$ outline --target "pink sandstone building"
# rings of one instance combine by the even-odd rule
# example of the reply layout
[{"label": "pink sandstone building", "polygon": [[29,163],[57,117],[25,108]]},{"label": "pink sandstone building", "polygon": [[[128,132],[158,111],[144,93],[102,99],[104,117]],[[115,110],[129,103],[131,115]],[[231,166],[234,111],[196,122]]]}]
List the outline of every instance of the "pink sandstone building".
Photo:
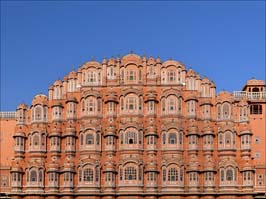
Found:
[{"label": "pink sandstone building", "polygon": [[215,84],[206,77],[201,77],[191,69],[187,70],[183,63],[173,60],[162,61],[158,58],[145,58],[132,53],[120,58],[103,59],[102,63],[92,61],[82,64],[77,71],[72,71],[61,80],[57,80],[49,87],[48,95],[39,94],[34,97],[30,106],[21,103],[16,109],[16,123],[12,135],[14,144],[12,149],[14,158],[10,164],[10,187],[9,194],[12,199],[241,199],[264,198],[266,191],[266,164],[265,160],[266,124],[266,89],[264,80],[249,79],[241,91],[230,92],[223,91],[217,94]]}]

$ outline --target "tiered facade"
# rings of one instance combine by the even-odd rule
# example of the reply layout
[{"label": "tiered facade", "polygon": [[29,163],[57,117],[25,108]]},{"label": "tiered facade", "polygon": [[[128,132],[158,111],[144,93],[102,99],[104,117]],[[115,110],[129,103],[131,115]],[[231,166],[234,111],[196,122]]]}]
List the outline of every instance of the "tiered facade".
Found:
[{"label": "tiered facade", "polygon": [[[58,80],[50,87],[48,96],[41,94],[35,96],[30,107],[22,104],[17,107],[17,123],[14,135],[15,143],[15,155],[11,170],[12,178],[12,198],[21,199],[43,198],[56,199],[134,199],[167,199],[174,198],[185,199],[244,198],[248,199],[253,197],[256,191],[254,161],[252,157],[251,143],[253,135],[249,120],[250,107],[248,99],[241,93],[237,97],[227,92],[222,92],[216,96],[215,84],[205,77],[203,79],[191,69],[187,70],[182,63],[172,60],[163,62],[159,59],[141,57],[132,53],[121,58],[104,59],[102,63],[91,61],[83,64],[77,71],[70,72],[63,81]],[[263,83],[261,89],[262,93],[266,91]]]}]

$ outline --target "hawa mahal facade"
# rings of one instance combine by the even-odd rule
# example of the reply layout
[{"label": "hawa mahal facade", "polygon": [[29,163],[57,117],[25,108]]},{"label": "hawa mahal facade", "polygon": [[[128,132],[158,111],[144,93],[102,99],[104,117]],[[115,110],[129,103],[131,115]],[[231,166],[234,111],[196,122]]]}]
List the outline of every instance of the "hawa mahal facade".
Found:
[{"label": "hawa mahal facade", "polygon": [[94,61],[87,62],[49,87],[48,96],[40,93],[34,97],[31,105],[20,104],[17,108],[12,138],[14,143],[13,158],[10,162],[10,187],[9,192],[12,199],[243,199],[262,198],[266,193],[265,134],[266,90],[264,81],[253,79],[249,80],[242,90],[231,93],[223,91],[216,95],[216,85],[206,77],[201,77],[191,69],[187,70],[183,64],[174,60],[168,60],[163,62],[159,59],[142,57],[131,53],[121,58],[104,59],[101,63]]}]

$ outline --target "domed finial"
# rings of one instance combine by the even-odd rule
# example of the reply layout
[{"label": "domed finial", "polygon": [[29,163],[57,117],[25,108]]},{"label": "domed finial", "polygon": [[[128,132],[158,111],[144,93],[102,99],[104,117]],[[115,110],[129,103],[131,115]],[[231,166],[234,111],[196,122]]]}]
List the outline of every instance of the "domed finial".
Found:
[{"label": "domed finial", "polygon": [[94,56],[91,56],[91,61],[95,61]]},{"label": "domed finial", "polygon": [[133,50],[130,50],[130,54],[133,54]]},{"label": "domed finial", "polygon": [[142,59],[145,63],[147,61],[146,56],[146,55],[145,53],[142,57]]},{"label": "domed finial", "polygon": [[156,62],[159,63],[160,63],[161,59],[160,61],[160,56],[157,56]]}]

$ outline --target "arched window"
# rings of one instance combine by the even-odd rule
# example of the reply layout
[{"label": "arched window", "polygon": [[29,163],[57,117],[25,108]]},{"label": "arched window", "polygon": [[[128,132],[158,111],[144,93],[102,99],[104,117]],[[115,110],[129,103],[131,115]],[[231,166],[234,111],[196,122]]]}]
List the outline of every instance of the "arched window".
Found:
[{"label": "arched window", "polygon": [[139,81],[143,80],[142,79],[142,70],[141,72],[142,68],[139,68]]},{"label": "arched window", "polygon": [[86,168],[85,170],[84,168],[83,175],[83,181],[86,182],[92,182],[93,180],[93,170],[90,168]]},{"label": "arched window", "polygon": [[96,109],[96,99],[92,98],[94,97],[90,97],[86,100],[88,100],[87,104],[88,102],[88,112],[91,113],[95,113]]},{"label": "arched window", "polygon": [[130,131],[128,132],[126,132],[126,144],[137,144],[137,137],[136,132]]},{"label": "arched window", "polygon": [[81,105],[82,103],[81,108],[82,106],[82,112],[86,111],[85,110],[85,100],[83,98]]},{"label": "arched window", "polygon": [[41,136],[41,142],[42,146],[45,146],[46,144],[46,135],[43,133]]},{"label": "arched window", "polygon": [[30,173],[30,181],[32,182],[36,182],[37,180],[37,174],[36,170],[32,170]]},{"label": "arched window", "polygon": [[178,66],[177,73],[177,79],[178,83],[181,83],[182,79],[182,73],[181,75],[182,70],[180,66]]},{"label": "arched window", "polygon": [[62,89],[61,85],[56,85],[54,88],[54,92],[53,99],[61,99],[62,95],[61,97],[62,93]]},{"label": "arched window", "polygon": [[182,98],[180,96],[178,99],[178,112],[181,113],[182,111]]},{"label": "arched window", "polygon": [[79,182],[83,181],[82,180],[82,176],[83,178],[82,173],[82,169],[79,169],[78,174]]},{"label": "arched window", "polygon": [[195,79],[192,77],[191,76],[188,80],[188,90],[196,90],[195,87]]},{"label": "arched window", "polygon": [[139,166],[138,176],[138,180],[142,180],[143,173],[142,166]]},{"label": "arched window", "polygon": [[231,148],[235,147],[235,143],[236,135],[235,133],[230,131],[226,131],[225,134],[225,141],[226,147],[230,147]]},{"label": "arched window", "polygon": [[130,95],[126,96],[126,110],[130,111],[134,111],[137,110],[137,96],[133,94],[128,94]]},{"label": "arched window", "polygon": [[62,108],[58,106],[54,106],[52,110],[53,110],[53,119],[62,119]]},{"label": "arched window", "polygon": [[217,119],[220,120],[221,118],[221,105],[219,103],[217,106]]},{"label": "arched window", "polygon": [[74,92],[76,88],[76,79],[69,79],[68,82],[68,92]]},{"label": "arched window", "polygon": [[177,142],[177,140],[176,133],[170,133],[168,139],[168,144],[176,144]]},{"label": "arched window", "polygon": [[232,134],[231,136],[231,132],[226,132],[225,135],[225,143],[226,145],[230,145],[232,140],[231,141]]},{"label": "arched window", "polygon": [[176,109],[176,103],[174,102],[176,102],[174,98],[170,98],[169,101],[169,106],[168,107],[170,112],[177,110]]},{"label": "arched window", "polygon": [[153,113],[154,113],[155,109],[155,102],[153,101],[148,101],[147,106],[147,108],[148,112]]},{"label": "arched window", "polygon": [[97,166],[95,169],[95,181],[98,182],[100,178],[100,168]]},{"label": "arched window", "polygon": [[193,116],[195,116],[196,112],[196,101],[194,100],[189,100],[188,102],[187,100],[187,105],[188,115]]},{"label": "arched window", "polygon": [[44,121],[47,121],[48,115],[48,108],[49,107],[45,106],[43,108],[43,117]]},{"label": "arched window", "polygon": [[167,74],[168,83],[169,82],[175,82],[176,78],[176,74],[174,70],[169,70]]},{"label": "arched window", "polygon": [[226,180],[229,181],[233,181],[233,170],[231,169],[227,169],[226,174]]},{"label": "arched window", "polygon": [[17,116],[17,120],[18,120],[22,121],[23,119],[24,117],[25,119],[24,112],[22,109],[19,109],[16,114]]},{"label": "arched window", "polygon": [[91,134],[86,134],[86,143],[87,145],[91,145],[94,144],[94,136]]},{"label": "arched window", "polygon": [[161,102],[162,104],[162,112],[164,113],[166,109],[166,105],[165,101],[166,101],[164,97]]},{"label": "arched window", "polygon": [[245,120],[243,121],[247,120],[247,107],[240,107],[239,114],[239,120],[241,121]]},{"label": "arched window", "polygon": [[124,80],[124,69],[122,67],[121,72],[121,79],[123,83]]},{"label": "arched window", "polygon": [[33,139],[33,144],[34,146],[38,146],[40,143],[39,144],[40,141],[39,140],[40,138],[38,133],[34,133],[33,136],[32,141]]},{"label": "arched window", "polygon": [[36,121],[42,120],[42,107],[40,106],[36,106],[35,109],[35,120],[38,120]]},{"label": "arched window", "polygon": [[247,107],[243,107],[243,116],[246,117],[247,115]]},{"label": "arched window", "polygon": [[140,131],[139,130],[138,135],[139,144],[142,144],[142,132]]},{"label": "arched window", "polygon": [[114,74],[113,69],[114,71],[113,66],[111,66],[110,68],[110,72],[111,78]]},{"label": "arched window", "polygon": [[130,166],[128,166],[127,168],[126,166],[125,173],[125,180],[136,180],[137,179],[136,174],[136,169],[134,167]]},{"label": "arched window", "polygon": [[12,173],[13,179],[11,180],[16,181],[17,181],[17,173]]},{"label": "arched window", "polygon": [[167,106],[167,111],[170,113],[175,113],[173,114],[177,113],[177,106],[178,100],[176,96],[172,95],[168,97],[167,98],[167,104],[168,108]]},{"label": "arched window", "polygon": [[223,119],[229,119],[230,117],[230,107],[229,103],[224,103],[223,106]]},{"label": "arched window", "polygon": [[121,144],[125,143],[123,142],[124,140],[124,135],[122,131],[120,134],[120,144]]},{"label": "arched window", "polygon": [[119,179],[122,180],[123,180],[123,170],[121,166],[119,169]]},{"label": "arched window", "polygon": [[163,68],[161,71],[161,82],[164,83],[166,82],[165,72]]},{"label": "arched window", "polygon": [[[77,109],[76,103],[72,102],[69,102],[67,105],[67,118],[76,117],[76,107]],[[82,110],[83,112],[83,108],[82,106]]]},{"label": "arched window", "polygon": [[39,170],[39,182],[42,182],[43,176],[43,171],[41,170]]},{"label": "arched window", "polygon": [[222,145],[223,143],[223,133],[219,133],[219,138],[218,136],[219,140],[219,145]]},{"label": "arched window", "polygon": [[101,99],[98,99],[97,102],[97,111],[100,112],[101,110],[102,103]]},{"label": "arched window", "polygon": [[183,143],[183,133],[181,131],[179,134],[179,144],[182,145]]},{"label": "arched window", "polygon": [[87,78],[88,82],[89,83],[96,83],[97,81],[96,71],[89,71],[88,74],[88,80]]},{"label": "arched window", "polygon": [[130,71],[127,71],[127,80],[130,81],[135,81],[136,79],[136,71],[132,70],[128,70]]},{"label": "arched window", "polygon": [[139,110],[142,110],[143,104],[143,100],[141,95],[139,98]]},{"label": "arched window", "polygon": [[125,110],[124,109],[124,97],[121,97],[120,102],[121,106],[119,107],[121,107],[121,111]]},{"label": "arched window", "polygon": [[162,138],[163,144],[166,144],[166,135],[167,134],[163,133]]},{"label": "arched window", "polygon": [[184,169],[183,165],[180,169],[180,181],[183,181],[184,177]]},{"label": "arched window", "polygon": [[224,170],[222,168],[220,175],[221,182],[222,181],[224,181]]},{"label": "arched window", "polygon": [[107,74],[108,79],[115,79],[115,77],[116,75],[114,66],[109,66],[107,69],[108,73]]},{"label": "arched window", "polygon": [[96,138],[96,144],[99,145],[100,143],[100,133],[97,133]]},{"label": "arched window", "polygon": [[166,181],[166,171],[165,167],[162,171],[162,177],[163,181]]},{"label": "arched window", "polygon": [[80,135],[80,144],[83,145],[83,137],[84,137],[82,132]]},{"label": "arched window", "polygon": [[170,168],[168,171],[168,181],[178,181],[178,172],[176,168]]},{"label": "arched window", "polygon": [[85,72],[82,72],[82,80],[84,86],[86,80],[86,76]]}]

